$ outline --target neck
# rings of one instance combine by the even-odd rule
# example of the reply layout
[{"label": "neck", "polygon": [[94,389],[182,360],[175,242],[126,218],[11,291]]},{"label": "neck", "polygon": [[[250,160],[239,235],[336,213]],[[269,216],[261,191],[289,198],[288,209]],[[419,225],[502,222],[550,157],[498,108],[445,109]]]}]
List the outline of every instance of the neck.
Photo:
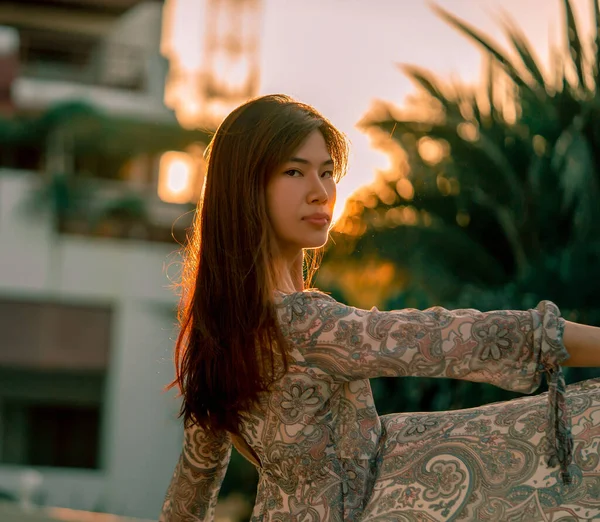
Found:
[{"label": "neck", "polygon": [[285,258],[280,259],[277,268],[277,273],[276,288],[283,292],[290,293],[302,291],[304,290],[303,270],[303,260],[304,256],[302,250],[298,254]]}]

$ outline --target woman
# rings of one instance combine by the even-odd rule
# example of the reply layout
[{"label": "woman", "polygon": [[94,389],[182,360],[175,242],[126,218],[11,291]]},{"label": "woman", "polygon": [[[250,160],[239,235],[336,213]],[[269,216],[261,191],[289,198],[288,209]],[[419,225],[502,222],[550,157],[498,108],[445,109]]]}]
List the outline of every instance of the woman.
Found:
[{"label": "woman", "polygon": [[[600,329],[563,321],[556,306],[546,300],[530,311],[425,310],[367,311],[346,306],[317,291],[306,291],[303,275],[304,252],[325,245],[336,198],[336,184],[346,169],[347,141],[317,110],[281,95],[260,97],[234,110],[219,127],[210,145],[206,182],[193,233],[187,246],[180,311],[181,330],[175,347],[176,380],[183,397],[184,447],[167,493],[160,520],[166,522],[213,520],[218,492],[229,461],[232,444],[258,468],[259,483],[252,521],[329,521],[546,520],[549,515],[587,521],[600,516],[600,382],[586,381],[565,390],[559,363],[577,366],[600,366]],[[548,394],[459,411],[378,416],[368,378],[381,376],[449,377],[489,383],[526,394],[537,390],[544,371],[551,377]]]}]

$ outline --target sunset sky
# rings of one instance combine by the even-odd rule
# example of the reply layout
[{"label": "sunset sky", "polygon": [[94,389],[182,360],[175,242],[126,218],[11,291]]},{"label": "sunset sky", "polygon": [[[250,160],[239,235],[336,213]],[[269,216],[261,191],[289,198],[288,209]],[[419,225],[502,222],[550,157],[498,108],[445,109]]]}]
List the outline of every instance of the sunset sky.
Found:
[{"label": "sunset sky", "polygon": [[[356,125],[365,115],[376,99],[387,101],[403,107],[406,96],[417,90],[396,64],[413,64],[432,71],[443,79],[455,79],[467,83],[478,83],[481,72],[481,55],[477,47],[433,14],[430,0],[262,0],[263,6],[260,36],[261,86],[259,94],[284,93],[315,106],[347,134],[353,145],[350,172],[338,188],[338,217],[347,197],[360,186],[370,182],[378,169],[385,169],[389,162],[384,154],[371,148],[368,138],[356,129]],[[464,20],[499,42],[505,44],[500,18],[503,13],[512,17],[523,30],[544,64],[548,61],[550,43],[564,45],[563,0],[436,0],[437,4]],[[201,35],[205,29],[204,0],[169,0],[166,6],[176,7],[165,26],[175,28],[170,39],[163,30],[163,44],[173,41],[173,48],[180,48],[179,57],[191,70],[202,69]],[[591,30],[592,0],[572,0],[584,35]],[[200,110],[193,84],[188,84],[188,89],[177,96],[185,108],[178,116]],[[168,55],[167,45],[162,50]]]},{"label": "sunset sky", "polygon": [[[427,0],[264,0],[264,13],[262,35],[262,81],[261,94],[283,92],[315,106],[343,130],[353,142],[353,160],[351,172],[340,184],[338,191],[338,215],[347,196],[358,187],[372,180],[375,169],[385,167],[387,159],[380,153],[372,150],[366,137],[355,129],[355,125],[367,111],[374,99],[383,99],[401,106],[405,97],[416,89],[395,65],[399,63],[415,64],[431,70],[445,78],[456,77],[467,82],[479,80],[481,56],[476,47],[434,15]],[[562,43],[562,0],[437,0],[437,4],[462,18],[504,44],[500,23],[496,21],[502,9],[515,18],[533,44],[543,62],[548,58],[549,42]],[[589,30],[592,10],[590,0],[573,0],[583,29]]]}]

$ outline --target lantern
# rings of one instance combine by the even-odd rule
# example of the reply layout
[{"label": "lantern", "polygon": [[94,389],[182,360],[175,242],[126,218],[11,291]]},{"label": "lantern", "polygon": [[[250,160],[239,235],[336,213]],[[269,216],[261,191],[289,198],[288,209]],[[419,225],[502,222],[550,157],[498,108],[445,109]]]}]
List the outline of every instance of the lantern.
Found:
[{"label": "lantern", "polygon": [[171,203],[187,203],[192,201],[194,197],[195,187],[194,187],[197,177],[197,167],[196,163],[188,153],[175,151],[164,152],[160,159],[159,169],[158,195],[163,201]]}]

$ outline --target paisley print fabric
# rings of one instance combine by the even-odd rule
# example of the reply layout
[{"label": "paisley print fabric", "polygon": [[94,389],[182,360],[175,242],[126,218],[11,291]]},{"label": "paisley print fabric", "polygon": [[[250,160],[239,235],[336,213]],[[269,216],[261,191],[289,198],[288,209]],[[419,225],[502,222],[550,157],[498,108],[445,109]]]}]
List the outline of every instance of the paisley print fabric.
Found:
[{"label": "paisley print fabric", "polygon": [[[261,400],[260,407],[245,417],[240,438],[224,434],[216,440],[196,427],[186,430],[184,448],[170,485],[161,516],[163,522],[211,520],[233,443],[258,467],[259,481],[252,522],[396,521],[415,522],[457,520],[509,521],[513,522],[600,520],[600,378],[565,387],[559,364],[569,357],[561,341],[564,323],[555,304],[544,300],[535,310],[480,312],[474,309],[449,311],[438,307],[426,310],[368,311],[346,306],[317,291],[275,295],[281,330],[291,342],[292,363],[289,370]],[[383,376],[429,376],[485,382],[510,390],[529,394],[538,388],[545,373],[549,379],[549,393],[463,410],[378,416],[368,378]]]}]

